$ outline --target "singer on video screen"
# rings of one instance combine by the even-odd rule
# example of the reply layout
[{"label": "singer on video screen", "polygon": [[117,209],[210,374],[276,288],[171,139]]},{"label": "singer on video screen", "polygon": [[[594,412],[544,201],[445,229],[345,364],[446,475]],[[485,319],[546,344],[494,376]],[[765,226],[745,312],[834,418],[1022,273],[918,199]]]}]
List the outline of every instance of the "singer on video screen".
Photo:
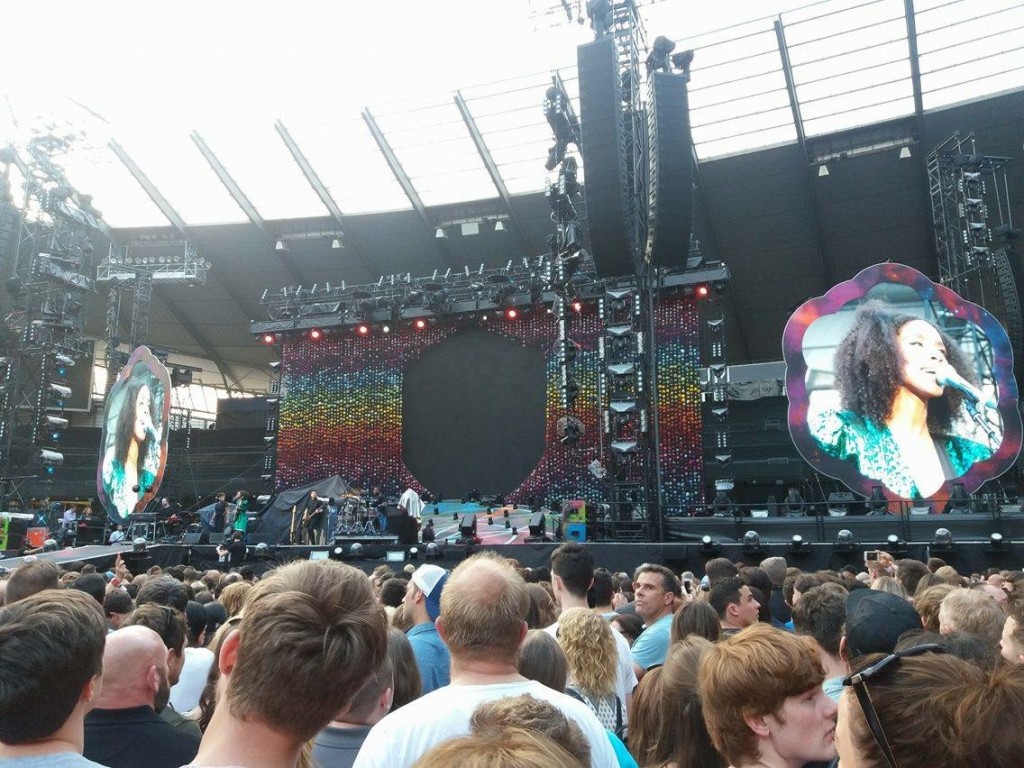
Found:
[{"label": "singer on video screen", "polygon": [[141,362],[134,365],[129,376],[123,380],[119,379],[109,398],[117,403],[108,414],[105,445],[102,463],[102,489],[113,511],[123,519],[135,512],[147,494],[151,495],[160,470],[162,447],[160,416],[164,394],[163,383]]},{"label": "singer on video screen", "polygon": [[921,317],[889,311],[881,302],[869,301],[857,311],[853,324],[834,351],[834,380],[841,408],[828,408],[811,418],[809,428],[816,444],[827,456],[854,464],[861,475],[879,482],[904,499],[927,498],[937,493],[947,482],[965,474],[974,463],[990,458],[998,444],[997,435],[979,435],[965,409],[992,406],[991,399],[978,388],[972,363],[955,341],[939,328]]}]

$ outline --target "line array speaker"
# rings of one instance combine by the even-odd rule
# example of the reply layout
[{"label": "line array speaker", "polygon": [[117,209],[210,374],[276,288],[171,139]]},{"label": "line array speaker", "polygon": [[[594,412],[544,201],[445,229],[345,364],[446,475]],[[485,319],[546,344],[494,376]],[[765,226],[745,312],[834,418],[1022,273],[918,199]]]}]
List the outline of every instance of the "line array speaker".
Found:
[{"label": "line array speaker", "polygon": [[685,267],[689,248],[693,198],[693,159],[686,78],[679,74],[654,71],[649,78],[648,120],[649,174],[649,203],[646,258],[654,266],[672,269]]}]

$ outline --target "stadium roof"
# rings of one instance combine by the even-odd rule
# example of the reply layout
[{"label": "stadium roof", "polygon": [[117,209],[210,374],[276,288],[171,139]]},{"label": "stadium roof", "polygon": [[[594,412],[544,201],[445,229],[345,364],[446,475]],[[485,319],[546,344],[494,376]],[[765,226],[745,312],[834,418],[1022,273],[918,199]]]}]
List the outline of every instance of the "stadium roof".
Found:
[{"label": "stadium roof", "polygon": [[[228,384],[260,388],[269,356],[247,334],[247,321],[264,317],[258,302],[263,289],[319,282],[368,283],[385,275],[504,265],[508,260],[544,252],[551,225],[543,194],[543,162],[551,136],[539,103],[554,73],[577,100],[576,77],[573,46],[590,38],[585,27],[553,23],[578,2],[532,4],[530,15],[508,3],[488,4],[487,39],[478,40],[479,4],[451,0],[410,10],[401,29],[367,35],[349,23],[360,11],[338,9],[335,17],[303,1],[286,18],[253,13],[254,31],[231,50],[240,5],[168,16],[166,30],[143,18],[120,40],[86,41],[101,64],[75,56],[91,9],[56,4],[66,17],[52,78],[76,76],[58,105],[33,77],[8,91],[3,137],[39,124],[35,114],[85,133],[68,156],[68,176],[78,189],[91,193],[107,221],[125,236],[166,229],[175,218],[214,267],[204,288],[162,287],[154,297],[150,340],[186,355],[217,361]],[[890,258],[935,273],[923,154],[954,130],[976,132],[982,153],[1012,155],[1020,150],[1023,3],[1004,0],[828,0],[707,32],[679,0],[640,3],[649,36],[662,33],[695,50],[690,102],[695,150],[700,162],[695,228],[707,255],[724,260],[735,276],[728,293],[732,361],[777,359],[782,326],[791,307],[871,263]],[[441,93],[422,82],[433,58],[453,59],[466,73]],[[479,234],[435,239],[435,226],[472,219],[487,221]],[[168,202],[162,211],[128,169],[134,164]],[[102,337],[103,299],[90,301],[89,332]],[[105,92],[78,84],[117,76],[127,87]],[[345,232],[343,251],[317,233]],[[22,25],[43,23],[37,10],[23,10]],[[1011,199],[1021,200],[1021,173],[1013,172]],[[837,159],[826,178],[813,173],[821,161]],[[114,4],[133,21],[133,5]],[[903,146],[912,148],[911,161],[898,159]],[[336,58],[334,71],[315,70]],[[384,63],[398,64],[392,80]],[[509,226],[491,231],[498,218]]]}]

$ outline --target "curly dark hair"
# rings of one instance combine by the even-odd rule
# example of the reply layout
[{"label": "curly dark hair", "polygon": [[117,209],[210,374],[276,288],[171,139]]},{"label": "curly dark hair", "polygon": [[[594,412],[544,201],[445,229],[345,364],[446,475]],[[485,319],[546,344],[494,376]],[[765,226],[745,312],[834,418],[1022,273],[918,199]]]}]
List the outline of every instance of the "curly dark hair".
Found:
[{"label": "curly dark hair", "polygon": [[[139,392],[144,385],[151,389],[150,406],[150,419],[152,423],[156,424],[155,398],[149,383],[143,378],[137,375],[137,367],[124,385],[124,397],[115,428],[115,456],[123,462],[127,455],[128,448],[133,438],[135,420],[136,416],[135,403]],[[148,453],[153,443],[153,437],[149,435],[139,444],[138,466],[143,467]]]},{"label": "curly dark hair", "polygon": [[[891,313],[879,302],[871,300],[858,309],[851,328],[837,347],[834,358],[835,380],[843,408],[869,418],[878,425],[884,425],[890,417],[895,396],[902,381],[903,360],[898,351],[897,333],[907,322],[924,319],[913,315]],[[931,434],[947,434],[955,416],[959,412],[963,398],[960,392],[947,386],[942,396],[929,399],[927,423]],[[959,375],[973,384],[977,383],[969,360],[957,344],[940,329],[936,328],[946,349],[947,362]]]}]

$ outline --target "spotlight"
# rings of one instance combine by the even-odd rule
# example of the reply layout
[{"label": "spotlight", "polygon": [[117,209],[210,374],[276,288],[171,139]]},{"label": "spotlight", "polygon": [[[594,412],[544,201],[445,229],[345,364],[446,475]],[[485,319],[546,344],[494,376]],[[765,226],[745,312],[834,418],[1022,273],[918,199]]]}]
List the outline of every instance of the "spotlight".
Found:
[{"label": "spotlight", "polygon": [[708,297],[710,294],[710,289],[707,284],[700,284],[695,287],[694,292],[697,297],[701,299]]},{"label": "spotlight", "polygon": [[990,535],[990,539],[984,548],[986,552],[1000,552],[1005,551],[1006,547],[1002,533],[994,532]]},{"label": "spotlight", "polygon": [[276,343],[277,339],[276,335],[271,333],[267,333],[262,336],[262,342],[268,345],[272,345]]},{"label": "spotlight", "polygon": [[324,336],[323,331],[317,328],[314,328],[309,330],[309,338],[314,341],[320,340]]},{"label": "spotlight", "polygon": [[886,542],[885,549],[895,556],[897,554],[905,554],[907,550],[906,542],[901,539],[897,534],[889,534]]},{"label": "spotlight", "polygon": [[422,318],[419,318],[414,321],[413,325],[416,330],[422,330],[426,329],[427,325],[428,325],[426,320]]},{"label": "spotlight", "polygon": [[749,554],[756,554],[764,551],[764,546],[762,545],[759,533],[753,530],[749,530],[744,535],[742,544],[744,553]]},{"label": "spotlight", "polygon": [[852,552],[856,550],[859,545],[855,542],[853,532],[848,529],[842,529],[838,532],[835,544],[835,550],[838,552]]},{"label": "spotlight", "polygon": [[382,326],[382,333],[387,334],[391,332],[391,327],[386,324]]},{"label": "spotlight", "polygon": [[949,553],[954,552],[956,548],[951,531],[945,527],[936,529],[931,546],[931,551],[935,553]]},{"label": "spotlight", "polygon": [[147,550],[147,540],[143,537],[137,537],[132,541],[133,547],[133,552],[138,553],[145,553]]},{"label": "spotlight", "polygon": [[448,236],[444,228],[439,226],[435,231],[435,239],[447,239]]},{"label": "spotlight", "polygon": [[583,307],[583,303],[579,300],[574,300],[571,305],[573,311],[578,314],[582,312]]},{"label": "spotlight", "polygon": [[275,242],[275,250],[279,252],[287,250],[287,245],[283,240],[279,239]]},{"label": "spotlight", "polygon": [[426,560],[437,559],[441,559],[443,555],[438,546],[435,542],[431,542],[426,545],[426,551],[424,556]]},{"label": "spotlight", "polygon": [[350,548],[349,553],[352,557],[361,557],[363,552],[363,546],[361,543],[357,542],[352,544]]},{"label": "spotlight", "polygon": [[721,551],[720,545],[715,542],[710,535],[704,535],[701,540],[700,551],[701,555],[710,559],[719,555]]},{"label": "spotlight", "polygon": [[369,334],[370,329],[368,325],[364,324],[360,324],[356,326],[356,330],[357,334],[361,336],[365,336]]},{"label": "spotlight", "polygon": [[514,307],[509,307],[505,312],[506,319],[511,320],[516,320],[519,314],[517,309]]},{"label": "spotlight", "polygon": [[792,554],[807,554],[810,550],[810,544],[803,539],[802,535],[798,534],[794,534],[789,545],[789,549]]},{"label": "spotlight", "polygon": [[341,242],[340,238],[334,238],[331,244],[331,248],[335,250],[339,250],[343,248],[342,242]]}]

